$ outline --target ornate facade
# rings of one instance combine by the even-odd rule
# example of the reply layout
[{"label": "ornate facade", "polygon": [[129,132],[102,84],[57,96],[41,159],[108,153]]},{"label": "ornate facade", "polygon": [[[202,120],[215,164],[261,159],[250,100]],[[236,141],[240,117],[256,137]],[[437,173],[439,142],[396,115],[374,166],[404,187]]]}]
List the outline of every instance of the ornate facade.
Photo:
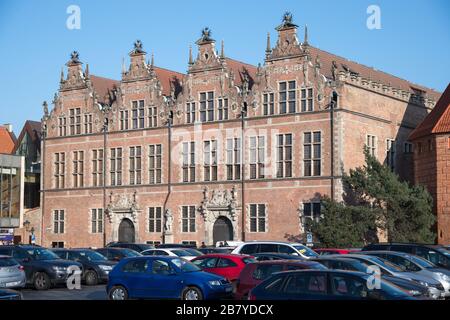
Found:
[{"label": "ornate facade", "polygon": [[190,48],[186,74],[155,67],[153,55],[148,61],[141,41],[135,41],[128,68],[122,65],[122,79],[118,81],[90,75],[88,65],[84,69],[77,53],[72,53],[66,77],[62,70],[60,89],[55,96],[51,113],[44,105],[43,130],[43,177],[42,181],[43,245],[66,246],[101,246],[106,242],[122,240],[142,242],[204,242],[208,244],[225,240],[285,239],[303,234],[302,217],[316,219],[320,217],[320,198],[325,195],[340,199],[342,192],[340,179],[343,171],[364,163],[363,148],[366,143],[375,155],[406,179],[411,177],[411,155],[406,147],[408,135],[433,107],[437,92],[317,49],[308,43],[306,28],[303,42],[299,41],[292,15],[286,13],[277,29],[278,39],[273,47],[268,33],[264,63],[256,66],[237,61],[226,56],[223,41],[219,52],[209,28],[202,29],[196,57]]}]

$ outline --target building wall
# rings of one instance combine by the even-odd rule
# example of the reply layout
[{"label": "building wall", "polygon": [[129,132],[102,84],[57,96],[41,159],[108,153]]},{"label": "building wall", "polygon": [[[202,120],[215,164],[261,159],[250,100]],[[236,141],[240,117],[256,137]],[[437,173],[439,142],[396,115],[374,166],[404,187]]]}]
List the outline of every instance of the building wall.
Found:
[{"label": "building wall", "polygon": [[444,134],[435,136],[436,160],[436,167],[437,171],[436,176],[436,203],[438,230],[438,242],[442,244],[450,244],[450,134]]}]

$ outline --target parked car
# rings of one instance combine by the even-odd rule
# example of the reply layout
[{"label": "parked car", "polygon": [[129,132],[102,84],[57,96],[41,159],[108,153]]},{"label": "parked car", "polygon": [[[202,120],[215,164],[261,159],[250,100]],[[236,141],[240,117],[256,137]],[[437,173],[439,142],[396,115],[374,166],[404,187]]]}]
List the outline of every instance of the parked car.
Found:
[{"label": "parked car", "polygon": [[82,266],[80,263],[59,258],[55,253],[43,247],[28,245],[5,245],[0,247],[0,255],[5,255],[10,256],[17,260],[24,268],[28,284],[32,284],[36,290],[47,290],[53,285],[66,283],[67,278],[71,273],[71,267],[77,267],[82,273]]},{"label": "parked car", "polygon": [[257,261],[266,261],[271,260],[269,261],[278,260],[298,260],[305,261],[306,259],[300,256],[281,253],[274,253],[269,252],[265,253],[256,253],[252,255]]},{"label": "parked car", "polygon": [[22,300],[22,294],[19,292],[13,290],[7,289],[0,289],[0,300]]},{"label": "parked car", "polygon": [[378,243],[376,244],[371,244],[367,246],[362,249],[364,251],[386,250],[391,251],[396,251],[403,252],[419,256],[431,262],[441,268],[450,269],[450,252],[440,245],[420,244],[394,243]]},{"label": "parked car", "polygon": [[411,272],[404,271],[404,270],[388,261],[378,257],[374,256],[359,254],[350,254],[346,255],[341,255],[339,256],[356,259],[365,263],[371,266],[376,266],[380,268],[381,274],[386,274],[394,277],[398,277],[407,280],[411,280],[424,286],[429,287],[429,290],[433,298],[437,299],[442,298],[445,294],[445,290],[442,284],[438,281],[430,277],[421,275]]},{"label": "parked car", "polygon": [[165,243],[163,244],[159,244],[156,248],[160,249],[167,248],[196,248],[196,246],[192,244],[179,244],[169,243]]},{"label": "parked car", "polygon": [[[328,268],[334,270],[340,270],[357,271],[366,273],[370,273],[368,269],[369,265],[361,261],[354,259],[337,256],[333,257],[326,255],[312,260],[319,262],[324,265]],[[420,284],[414,281],[392,276],[386,273],[382,273],[381,278],[392,283],[397,286],[407,291],[413,296],[423,297],[427,297],[435,299],[440,299],[441,297],[439,291],[436,297],[427,287]]]},{"label": "parked car", "polygon": [[196,249],[204,254],[212,254],[216,253],[219,254],[223,254],[232,253],[230,252],[234,250],[230,248],[216,247],[205,247]]},{"label": "parked car", "polygon": [[8,256],[3,256],[3,254],[0,258],[0,288],[21,288],[25,287],[26,283],[26,277],[23,265],[21,265],[14,259]]},{"label": "parked car", "polygon": [[124,248],[131,249],[137,252],[141,252],[147,250],[155,248],[153,245],[142,243],[135,243],[117,242],[108,243],[106,247],[117,248]]},{"label": "parked car", "polygon": [[208,255],[203,255],[192,260],[193,263],[199,267],[204,271],[216,274],[222,276],[226,278],[231,282],[236,281],[243,268],[249,263],[257,261],[253,257],[245,255],[225,254],[206,254]]},{"label": "parked car", "polygon": [[235,248],[244,243],[245,242],[239,241],[233,241],[229,240],[231,241],[217,241],[216,243],[216,247],[227,248]]},{"label": "parked car", "polygon": [[107,247],[108,248],[103,248],[95,249],[95,251],[101,254],[107,258],[108,260],[117,262],[123,259],[124,258],[141,256],[143,255],[134,250],[125,248]]},{"label": "parked car", "polygon": [[192,256],[198,257],[203,255],[205,253],[203,253],[197,249],[191,248],[183,248],[183,250],[189,253],[191,253]]},{"label": "parked car", "polygon": [[296,243],[281,242],[265,241],[253,241],[244,243],[235,248],[232,252],[234,254],[245,254],[252,255],[258,253],[272,252],[289,254],[292,255],[296,255],[308,259],[319,255],[311,249],[307,247],[302,244]]},{"label": "parked car", "polygon": [[113,270],[110,274],[107,286],[107,292],[110,299],[115,300],[123,300],[137,298],[156,298],[161,299],[166,298],[188,300],[216,299],[230,297],[232,294],[232,285],[226,278],[203,271],[193,263],[178,257],[168,256],[141,256],[122,260]]},{"label": "parked car", "polygon": [[288,271],[277,273],[260,284],[250,291],[249,296],[249,300],[417,300],[418,298],[413,297],[405,291],[394,285],[384,280],[381,280],[380,289],[369,289],[367,285],[370,275],[361,272],[357,272],[336,270],[298,270],[296,271]]},{"label": "parked car", "polygon": [[363,253],[367,255],[371,255],[379,257],[388,261],[400,267],[405,271],[409,272],[413,272],[419,274],[430,277],[438,281],[443,285],[445,292],[445,296],[448,297],[450,296],[450,270],[439,268],[427,260],[417,256],[403,252],[389,251],[364,251]]},{"label": "parked car", "polygon": [[107,282],[109,273],[117,263],[117,262],[110,261],[104,256],[96,251],[89,249],[53,249],[52,251],[57,254],[60,258],[78,262],[82,264],[84,272],[83,271],[82,280],[88,285],[96,285],[100,282]]},{"label": "parked car", "polygon": [[323,270],[328,269],[320,263],[311,261],[287,260],[275,260],[271,261],[264,261],[247,264],[238,277],[235,295],[235,299],[239,300],[248,298],[248,292],[263,281],[271,276],[275,273],[283,271],[305,269],[310,269]]},{"label": "parked car", "polygon": [[318,248],[313,250],[318,253],[320,255],[341,254],[347,254],[356,252],[359,250],[351,249],[346,249],[328,248]]},{"label": "parked car", "polygon": [[194,256],[192,252],[188,252],[183,248],[161,248],[163,249],[157,248],[159,249],[154,249],[146,250],[142,252],[142,255],[149,256],[169,256],[180,257],[185,259],[190,260],[194,259],[197,256]]}]

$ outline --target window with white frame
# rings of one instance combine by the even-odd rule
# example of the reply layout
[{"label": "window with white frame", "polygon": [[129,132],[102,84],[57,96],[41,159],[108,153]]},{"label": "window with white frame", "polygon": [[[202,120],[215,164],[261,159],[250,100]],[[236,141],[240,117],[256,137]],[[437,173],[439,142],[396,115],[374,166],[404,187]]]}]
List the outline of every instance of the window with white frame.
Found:
[{"label": "window with white frame", "polygon": [[280,114],[291,113],[295,113],[296,111],[296,81],[295,80],[291,81],[279,82],[279,112]]},{"label": "window with white frame", "polygon": [[66,117],[59,117],[58,120],[58,135],[61,136],[66,136],[67,134],[67,121]]},{"label": "window with white frame", "polygon": [[219,98],[218,101],[218,120],[228,120],[228,98]]},{"label": "window with white frame", "polygon": [[129,128],[129,111],[127,110],[122,110],[119,112],[120,118],[120,129],[121,131],[130,129]]},{"label": "window with white frame", "polygon": [[265,136],[255,136],[250,138],[250,179],[261,179],[265,177],[264,169],[265,161]]},{"label": "window with white frame", "polygon": [[84,133],[87,134],[91,134],[93,131],[93,115],[91,114],[85,114],[84,117]]},{"label": "window with white frame", "polygon": [[110,182],[111,186],[122,185],[122,148],[111,148],[110,169]]},{"label": "window with white frame", "polygon": [[214,92],[210,91],[211,92],[204,92],[200,93],[200,120],[201,122],[214,121]]},{"label": "window with white frame", "polygon": [[368,134],[366,137],[366,146],[368,149],[370,155],[375,156],[376,156],[376,142],[377,144],[376,136]]},{"label": "window with white frame", "polygon": [[150,145],[149,148],[149,184],[160,184],[161,182],[162,168],[162,146],[161,144],[157,144],[155,145]]},{"label": "window with white frame", "polygon": [[217,140],[206,140],[208,141],[204,141],[204,181],[217,181]]},{"label": "window with white frame", "polygon": [[305,202],[307,203],[303,203],[303,216],[307,219],[313,220],[315,221],[319,221],[321,217],[321,203],[319,202]]},{"label": "window with white frame", "polygon": [[266,221],[267,217],[266,210],[266,205],[264,204],[250,204],[249,207],[250,212],[249,216],[250,222],[250,232],[266,232]]},{"label": "window with white frame", "polygon": [[151,207],[150,206],[149,211],[148,229],[150,233],[161,232],[162,228],[162,208],[160,207]]},{"label": "window with white frame", "polygon": [[396,146],[396,141],[393,139],[387,139],[386,142],[386,160],[385,162],[388,167],[393,171],[395,170],[395,166]]},{"label": "window with white frame", "polygon": [[145,120],[145,113],[144,100],[140,100],[136,101],[132,101],[132,127],[133,129],[144,128]]},{"label": "window with white frame", "polygon": [[54,158],[54,187],[58,189],[60,188],[64,188],[65,186],[65,155],[64,151],[59,153],[55,153]]},{"label": "window with white frame", "polygon": [[196,232],[195,213],[195,206],[182,206],[182,232]]},{"label": "window with white frame", "polygon": [[130,154],[129,155],[129,163],[130,167],[129,170],[130,175],[130,179],[129,181],[130,185],[136,185],[141,184],[141,171],[142,169],[141,164],[142,166],[141,157],[141,147],[139,146],[129,147]]},{"label": "window with white frame", "polygon": [[195,241],[188,240],[184,240],[181,242],[183,245],[187,245],[197,247],[197,242]]},{"label": "window with white frame", "polygon": [[182,164],[183,178],[183,182],[195,182],[195,142],[191,141],[193,142],[184,142],[182,146],[183,147],[182,152],[183,166]]},{"label": "window with white frame", "polygon": [[303,158],[304,162],[304,176],[321,176],[321,131],[316,131],[314,132],[305,132],[304,135]]},{"label": "window with white frame", "polygon": [[158,125],[158,123],[157,118],[158,120],[157,112],[157,108],[153,106],[148,108],[148,126],[152,128],[159,126]]},{"label": "window with white frame", "polygon": [[292,177],[292,134],[281,134],[277,136],[277,172],[276,174],[277,178]]},{"label": "window with white frame", "polygon": [[302,88],[301,91],[301,110],[302,112],[313,111],[313,88]]},{"label": "window with white frame", "polygon": [[84,151],[74,151],[73,154],[73,186],[74,188],[83,187],[84,185]]},{"label": "window with white frame", "polygon": [[69,113],[70,135],[77,135],[81,134],[81,108],[72,108],[74,109],[69,109]]},{"label": "window with white frame", "polygon": [[196,115],[196,103],[194,102],[189,102],[187,103],[186,104],[186,123],[195,123],[196,118],[195,113]]},{"label": "window with white frame", "polygon": [[240,166],[241,160],[241,138],[231,138],[227,140],[226,150],[227,160],[226,166],[227,174],[227,180],[239,180],[241,175],[241,170]]},{"label": "window with white frame", "polygon": [[92,151],[92,182],[93,186],[102,186],[103,184],[103,160],[104,162],[103,154],[103,150],[101,149],[96,149]]},{"label": "window with white frame", "polygon": [[275,111],[274,110],[274,93],[264,93],[263,96],[263,115],[273,115]]},{"label": "window with white frame", "polygon": [[99,209],[92,209],[91,212],[91,233],[103,233],[103,209],[101,208],[97,208]]},{"label": "window with white frame", "polygon": [[53,213],[53,232],[56,234],[63,234],[65,231],[65,211],[63,210],[54,210]]}]

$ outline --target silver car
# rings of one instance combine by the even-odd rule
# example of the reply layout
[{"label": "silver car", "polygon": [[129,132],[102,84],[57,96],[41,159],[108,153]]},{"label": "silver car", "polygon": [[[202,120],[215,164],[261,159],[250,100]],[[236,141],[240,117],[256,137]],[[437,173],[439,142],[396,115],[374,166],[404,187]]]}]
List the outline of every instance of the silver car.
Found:
[{"label": "silver car", "polygon": [[418,256],[407,253],[402,252],[379,250],[381,251],[364,251],[364,255],[371,255],[379,257],[389,261],[401,267],[404,271],[416,273],[425,276],[430,277],[440,282],[443,286],[445,290],[445,297],[450,297],[450,271],[446,269],[440,268],[428,261]]},{"label": "silver car", "polygon": [[26,283],[26,277],[25,272],[22,266],[14,259],[8,256],[4,256],[0,255],[0,289],[9,288],[21,288],[25,287]]},{"label": "silver car", "polygon": [[428,287],[430,295],[435,299],[444,298],[445,296],[445,289],[440,281],[436,280],[430,276],[426,276],[412,272],[402,271],[404,270],[392,263],[376,256],[372,256],[363,254],[346,254],[344,255],[339,255],[339,257],[346,257],[356,259],[360,261],[364,262],[369,265],[373,265],[378,266],[381,270],[382,274],[388,274],[388,275],[414,281],[424,286]]}]

